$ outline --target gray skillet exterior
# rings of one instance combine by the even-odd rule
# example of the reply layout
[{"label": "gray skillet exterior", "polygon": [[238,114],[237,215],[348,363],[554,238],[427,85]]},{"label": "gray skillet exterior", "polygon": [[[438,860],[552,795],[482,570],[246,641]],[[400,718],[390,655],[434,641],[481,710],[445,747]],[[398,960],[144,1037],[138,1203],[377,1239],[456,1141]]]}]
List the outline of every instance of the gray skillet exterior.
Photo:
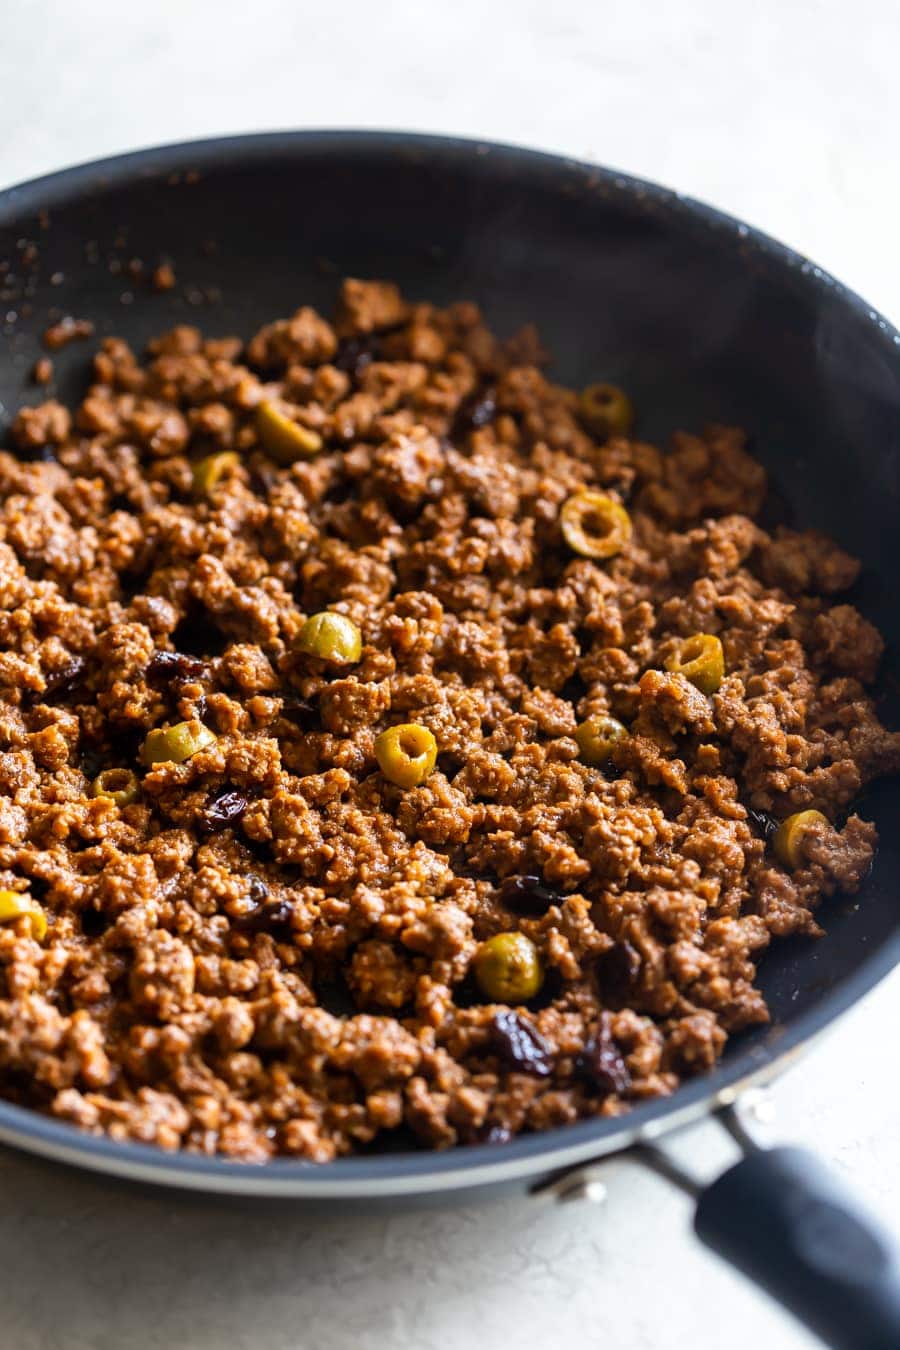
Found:
[{"label": "gray skillet exterior", "polygon": [[[235,137],[146,150],[62,171],[0,193],[0,347],[0,437],[19,404],[42,398],[27,382],[46,324],[63,313],[93,319],[99,336],[117,332],[137,344],[174,322],[196,322],[212,333],[251,333],[260,323],[305,301],[329,309],[340,275],[390,276],[417,299],[477,299],[500,332],[536,318],[563,381],[613,378],[629,387],[641,412],[640,433],[653,440],[675,427],[730,420],[748,427],[773,483],[768,520],[826,529],[864,560],[864,575],[851,597],[897,646],[900,624],[894,591],[900,541],[900,335],[875,310],[800,255],[734,219],[654,185],[594,166],[508,146],[398,133],[320,131]],[[442,1153],[387,1153],[320,1165],[284,1160],[258,1166],[111,1142],[0,1100],[0,1141],[43,1156],[128,1179],[203,1191],[357,1205],[364,1200],[455,1195],[538,1181],[558,1170],[656,1137],[734,1099],[748,1084],[774,1077],[807,1042],[883,977],[900,959],[898,784],[886,784],[867,794],[865,808],[881,828],[882,842],[872,877],[857,898],[823,904],[824,941],[776,943],[763,961],[759,979],[773,1010],[772,1026],[735,1040],[714,1073],[685,1083],[672,1098],[641,1103],[624,1118],[594,1120],[497,1145]],[[134,256],[153,264],[163,256],[174,262],[180,285],[171,293],[154,295],[130,279],[123,265]],[[89,348],[75,343],[54,357],[61,397],[76,397],[86,382]],[[884,714],[900,726],[897,700]]]}]

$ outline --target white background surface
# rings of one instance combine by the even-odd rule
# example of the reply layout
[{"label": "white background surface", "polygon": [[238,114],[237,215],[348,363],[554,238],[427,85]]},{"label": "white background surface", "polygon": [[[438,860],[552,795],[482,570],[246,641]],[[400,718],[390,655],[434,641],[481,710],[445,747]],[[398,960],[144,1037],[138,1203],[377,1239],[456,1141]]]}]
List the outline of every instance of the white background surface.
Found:
[{"label": "white background surface", "polygon": [[[722,0],[452,2],[289,0],[160,0],[141,6],[110,0],[5,0],[0,28],[0,186],[109,151],[198,135],[289,126],[375,126],[452,132],[522,142],[612,164],[712,201],[807,252],[896,321],[900,316],[899,7],[890,0],[760,0],[741,6]],[[562,1345],[610,1350],[758,1350],[801,1350],[813,1341],[700,1249],[690,1238],[688,1203],[627,1162],[607,1165],[608,1205],[554,1207],[517,1198],[474,1209],[317,1223],[282,1211],[243,1211],[165,1195],[123,1194],[108,1184],[0,1154],[0,1347],[8,1350],[307,1350],[549,1350]],[[775,1088],[781,1136],[810,1142],[886,1213],[900,1213],[898,1096],[879,1071],[886,1049],[895,1075],[900,973],[895,973]],[[717,1148],[707,1131],[692,1150],[703,1159]]]}]

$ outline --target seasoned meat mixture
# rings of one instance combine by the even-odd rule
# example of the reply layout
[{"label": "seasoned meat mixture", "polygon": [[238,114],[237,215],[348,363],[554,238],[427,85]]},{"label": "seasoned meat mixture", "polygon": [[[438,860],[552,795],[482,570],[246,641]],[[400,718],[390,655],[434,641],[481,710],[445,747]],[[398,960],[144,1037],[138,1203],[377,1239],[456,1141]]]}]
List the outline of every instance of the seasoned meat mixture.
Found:
[{"label": "seasoned meat mixture", "polygon": [[96,1133],[261,1162],[277,1153],[319,1161],[373,1147],[470,1145],[622,1111],[714,1065],[729,1037],[768,1019],[755,968],[772,937],[819,935],[814,911],[823,896],[856,890],[873,862],[877,834],[851,807],[870,778],[900,769],[900,737],[880,725],[870,693],[883,641],[841,593],[856,579],[857,562],[820,535],[758,526],[766,478],[734,427],[676,434],[666,450],[632,438],[629,400],[608,385],[575,393],[548,380],[534,332],[499,343],[472,304],[409,305],[391,283],[346,281],[333,323],[305,306],[244,342],[179,327],[155,340],[141,359],[120,339],[101,341],[88,394],[74,412],[54,401],[21,410],[0,463],[0,921],[0,1086],[6,1097]]}]

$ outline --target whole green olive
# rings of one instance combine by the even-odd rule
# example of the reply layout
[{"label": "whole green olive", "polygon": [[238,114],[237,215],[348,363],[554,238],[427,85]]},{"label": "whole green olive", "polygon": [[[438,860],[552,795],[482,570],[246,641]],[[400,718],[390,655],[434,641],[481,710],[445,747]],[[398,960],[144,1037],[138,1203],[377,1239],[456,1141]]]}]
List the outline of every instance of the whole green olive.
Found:
[{"label": "whole green olive", "polygon": [[581,419],[590,431],[598,435],[627,435],[633,427],[635,414],[632,401],[622,389],[612,384],[600,382],[587,385],[579,395],[578,406]]},{"label": "whole green olive", "polygon": [[297,649],[327,662],[346,665],[358,662],[361,656],[362,640],[359,628],[348,616],[334,611],[324,611],[313,615],[305,622],[297,638]]},{"label": "whole green olive", "polygon": [[593,714],[577,726],[575,734],[579,747],[582,760],[588,764],[598,766],[608,762],[612,756],[616,744],[626,738],[628,733],[624,725],[612,716],[605,714]]},{"label": "whole green olive", "polygon": [[523,932],[501,932],[481,943],[474,960],[475,977],[483,993],[493,1001],[514,1004],[522,1003],[535,996],[542,986],[544,977],[541,960],[534,944]]},{"label": "whole green olive", "polygon": [[391,727],[380,734],[375,741],[375,753],[382,773],[390,781],[404,788],[411,788],[423,782],[434,769],[438,751],[437,743],[433,734],[428,728],[416,723],[409,723]]},{"label": "whole green olive", "polygon": [[181,763],[185,762],[201,751],[216,743],[217,738],[213,732],[195,718],[166,728],[157,728],[150,731],[146,737],[141,752],[141,761],[147,767],[166,762]]}]

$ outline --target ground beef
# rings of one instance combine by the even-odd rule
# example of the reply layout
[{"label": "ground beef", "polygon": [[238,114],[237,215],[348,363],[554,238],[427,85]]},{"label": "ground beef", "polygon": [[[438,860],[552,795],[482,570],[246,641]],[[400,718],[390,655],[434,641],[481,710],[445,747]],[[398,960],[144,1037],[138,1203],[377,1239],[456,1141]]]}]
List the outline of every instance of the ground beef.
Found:
[{"label": "ground beef", "polygon": [[[857,563],[821,536],[758,527],[766,477],[733,427],[676,435],[668,452],[622,435],[598,442],[579,420],[577,397],[542,373],[545,356],[532,329],[505,345],[488,332],[475,305],[411,305],[387,283],[347,281],[332,323],[305,306],[242,342],[181,327],[154,340],[144,363],[120,339],[103,339],[87,396],[72,412],[55,401],[19,411],[0,469],[0,888],[28,893],[49,924],[43,936],[23,918],[0,925],[0,1083],[6,1097],[99,1134],[257,1161],[282,1153],[320,1161],[405,1139],[433,1148],[507,1138],[597,1114],[615,1115],[713,1065],[730,1037],[768,1018],[755,967],[772,936],[819,933],[814,912],[822,895],[857,889],[874,859],[875,829],[847,811],[869,778],[900,769],[900,738],[880,725],[871,696],[882,639],[850,604],[829,601],[855,581]],[[632,538],[614,558],[596,561],[570,551],[559,523],[564,500],[583,486],[609,491],[629,506]],[[474,961],[485,940],[516,930],[531,939],[544,967],[541,992],[523,1006],[489,1002],[479,990]],[[401,720],[424,723],[438,741],[435,771],[410,789],[386,781],[376,762],[376,735]],[[305,618],[327,607],[351,617],[363,633],[359,663],[336,670],[297,646]],[[265,397],[321,439],[322,450],[285,467],[261,449],[254,408]],[[138,751],[149,730],[176,722],[203,723],[217,738],[186,762],[142,766]],[[710,697],[668,665],[681,640],[701,632],[722,640],[726,676]],[[768,822],[808,808],[820,812],[793,872],[777,861]],[[575,731],[586,717],[615,716],[629,730],[603,765],[585,763]],[[130,801],[92,796],[91,781],[111,768],[132,769],[139,781]],[[195,462],[219,451],[237,460],[209,493],[192,488]]]}]

